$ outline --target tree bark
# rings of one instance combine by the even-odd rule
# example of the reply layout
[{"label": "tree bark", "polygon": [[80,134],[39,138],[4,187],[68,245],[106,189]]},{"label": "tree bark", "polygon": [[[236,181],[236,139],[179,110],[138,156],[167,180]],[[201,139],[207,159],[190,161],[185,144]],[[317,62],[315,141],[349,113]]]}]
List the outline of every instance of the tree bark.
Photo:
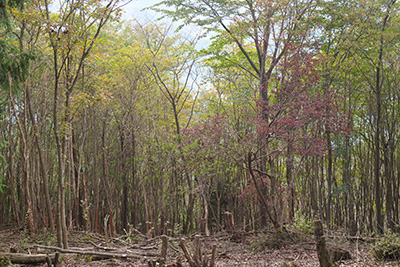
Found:
[{"label": "tree bark", "polygon": [[316,245],[320,267],[331,267],[335,266],[331,263],[330,257],[328,251],[326,247],[326,243],[323,231],[322,221],[318,220],[319,221],[315,221],[315,225],[314,232],[316,240]]},{"label": "tree bark", "polygon": [[[8,163],[8,169],[7,173],[10,185],[10,189],[12,201],[12,206],[17,224],[17,228],[21,226],[21,223],[19,207],[17,203],[17,198],[15,194],[15,178],[13,164],[13,155],[14,153],[13,140],[11,123],[9,123],[8,126],[8,160],[7,165]],[[12,120],[11,103],[9,105],[9,121],[11,122]]]},{"label": "tree bark", "polygon": [[103,169],[103,174],[105,182],[104,184],[107,201],[108,213],[110,217],[109,218],[109,228],[104,230],[110,232],[105,232],[105,235],[108,236],[108,233],[112,238],[114,235],[114,229],[113,218],[114,214],[113,209],[113,204],[112,195],[111,193],[112,189],[110,181],[110,177],[108,159],[108,155],[107,153],[108,149],[106,143],[106,123],[107,122],[103,121],[102,140],[102,147]]},{"label": "tree bark", "polygon": [[331,215],[332,195],[332,163],[333,165],[332,158],[332,150],[331,137],[331,133],[328,131],[326,131],[326,137],[328,149],[328,153],[327,158],[328,156],[327,176],[327,196],[326,215],[326,219],[328,228],[332,227],[331,226]]},{"label": "tree bark", "polygon": [[125,162],[127,157],[125,139],[125,133],[123,127],[124,126],[119,126],[120,138],[121,160],[121,172],[122,178],[121,176],[122,184],[122,193],[121,214],[121,230],[126,229],[127,229],[128,223],[128,190],[129,190],[127,174],[126,166]]},{"label": "tree bark", "polygon": [[390,13],[392,8],[396,2],[396,0],[392,0],[387,3],[386,9],[386,13],[382,21],[382,25],[380,31],[380,39],[378,57],[378,61],[376,65],[375,95],[376,101],[376,110],[375,117],[376,115],[375,126],[375,137],[374,144],[375,148],[374,169],[375,195],[376,218],[377,228],[378,233],[384,233],[384,219],[382,215],[382,201],[380,183],[381,183],[380,172],[380,150],[381,128],[381,96],[383,76],[383,56],[385,44],[384,43],[384,34],[386,30],[387,24],[390,18]]},{"label": "tree bark", "polygon": [[53,262],[55,258],[55,254],[33,254],[13,253],[0,253],[0,259],[6,258],[9,259],[12,264],[35,264],[48,262],[47,261],[48,258]]},{"label": "tree bark", "polygon": [[288,198],[289,213],[288,214],[288,222],[291,223],[293,222],[295,208],[294,210],[294,203],[295,191],[293,177],[293,155],[291,151],[291,144],[288,144],[287,150],[286,167],[286,178],[287,180],[289,193]]}]

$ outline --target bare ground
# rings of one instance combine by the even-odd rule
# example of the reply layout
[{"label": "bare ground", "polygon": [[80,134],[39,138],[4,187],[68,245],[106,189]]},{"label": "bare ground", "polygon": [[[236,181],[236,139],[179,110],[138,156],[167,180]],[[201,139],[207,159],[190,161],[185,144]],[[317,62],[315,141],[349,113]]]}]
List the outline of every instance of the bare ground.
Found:
[{"label": "bare ground", "polygon": [[[273,242],[268,242],[269,240],[274,241],[273,235],[264,234],[256,236],[246,234],[233,241],[231,236],[224,233],[208,237],[201,238],[204,251],[210,252],[213,244],[217,244],[217,254],[215,266],[281,266],[285,263],[295,262],[300,266],[319,266],[315,245],[311,237],[303,236],[303,237],[280,242],[278,246]],[[132,235],[115,238],[107,238],[97,234],[82,232],[71,232],[70,237],[70,248],[94,248],[94,246],[101,246],[109,248],[122,249],[133,246],[153,247],[158,253],[161,242],[159,238],[147,238],[142,235]],[[34,246],[35,244],[50,245],[55,245],[55,237],[48,234],[40,234],[33,236],[29,236],[18,230],[1,230],[0,235],[0,252],[11,252],[36,253],[51,253],[51,251],[44,251]],[[336,262],[337,266],[400,266],[400,261],[376,261],[373,257],[371,251],[371,245],[365,242],[349,242],[342,238],[328,238],[328,243],[344,248],[350,251],[352,259],[344,261]],[[60,266],[148,266],[148,258],[131,259],[115,258],[94,261],[91,257],[67,254],[63,254],[59,267]],[[185,266],[189,266],[178,244],[178,238],[170,238],[167,264],[178,262]],[[192,249],[193,236],[186,237],[188,249]],[[19,265],[15,264],[12,266],[48,266],[44,263],[35,265]]]}]

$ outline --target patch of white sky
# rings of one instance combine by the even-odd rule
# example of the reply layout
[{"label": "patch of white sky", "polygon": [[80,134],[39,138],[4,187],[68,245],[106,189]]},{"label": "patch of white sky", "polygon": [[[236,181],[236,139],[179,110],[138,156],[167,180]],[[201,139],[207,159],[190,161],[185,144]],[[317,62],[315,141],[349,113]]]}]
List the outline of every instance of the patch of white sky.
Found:
[{"label": "patch of white sky", "polygon": [[[145,23],[152,22],[158,24],[164,23],[168,25],[172,24],[172,28],[176,29],[180,26],[181,22],[174,22],[170,19],[166,18],[161,19],[163,14],[149,9],[152,6],[161,2],[163,0],[132,0],[131,2],[124,6],[123,11],[122,19],[128,21],[132,20],[136,20],[141,23]],[[179,33],[184,37],[191,39],[204,35],[205,30],[198,26],[194,25],[186,25],[181,29]],[[208,36],[204,36],[197,41],[196,48],[199,49],[207,48],[211,42],[211,38],[212,34],[210,32]]]}]

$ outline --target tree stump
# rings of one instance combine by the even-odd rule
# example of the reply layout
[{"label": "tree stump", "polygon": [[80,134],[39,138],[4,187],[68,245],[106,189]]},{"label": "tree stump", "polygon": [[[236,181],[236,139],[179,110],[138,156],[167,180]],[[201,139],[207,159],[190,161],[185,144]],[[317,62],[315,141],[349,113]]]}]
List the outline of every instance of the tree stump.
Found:
[{"label": "tree stump", "polygon": [[235,228],[233,215],[232,213],[227,211],[227,212],[224,213],[225,229],[229,234],[232,234],[234,232]]},{"label": "tree stump", "polygon": [[315,221],[315,225],[314,232],[316,240],[316,247],[320,264],[320,267],[331,267],[335,266],[331,263],[330,257],[328,251],[326,247],[325,237],[324,236],[322,223],[319,219],[318,221]]},{"label": "tree stump", "polygon": [[331,257],[331,261],[334,262],[342,260],[346,260],[351,259],[351,255],[349,251],[338,247],[336,246],[334,246],[330,248],[329,251]]},{"label": "tree stump", "polygon": [[161,251],[160,256],[161,254],[160,265],[163,266],[167,261],[167,257],[168,241],[168,236],[164,235],[161,236],[162,244]]}]

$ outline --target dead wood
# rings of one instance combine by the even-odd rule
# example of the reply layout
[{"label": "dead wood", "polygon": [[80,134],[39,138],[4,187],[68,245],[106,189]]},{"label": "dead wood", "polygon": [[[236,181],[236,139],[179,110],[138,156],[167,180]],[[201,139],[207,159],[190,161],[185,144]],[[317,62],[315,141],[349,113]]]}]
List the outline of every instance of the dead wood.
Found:
[{"label": "dead wood", "polygon": [[168,247],[173,250],[177,253],[179,253],[179,250],[172,245],[170,244],[168,244]]},{"label": "dead wood", "polygon": [[[91,241],[88,242],[91,244],[96,248],[99,249],[106,251],[115,251],[118,249],[114,248],[111,248],[103,246],[98,245],[95,243]],[[80,248],[76,248],[79,250],[87,250],[86,248],[84,249]]]},{"label": "dead wood", "polygon": [[136,246],[137,249],[145,250],[149,250],[156,249],[158,248],[158,244],[154,244],[156,245],[148,246],[144,247]]},{"label": "dead wood", "polygon": [[184,237],[180,240],[180,244],[179,244],[183,251],[186,259],[188,260],[190,266],[193,267],[206,267],[210,266],[211,267],[215,266],[216,249],[216,245],[215,244],[213,245],[211,259],[202,251],[201,245],[200,236],[196,235],[195,237],[194,244],[194,254],[190,255],[186,246]]},{"label": "dead wood", "polygon": [[53,263],[54,262],[55,254],[34,254],[14,253],[0,253],[0,259],[6,259],[10,261],[11,263],[16,264],[30,264],[45,263],[49,261],[50,259]]},{"label": "dead wood", "polygon": [[65,249],[51,246],[35,245],[35,247],[53,250],[63,253],[74,254],[84,255],[97,256],[112,258],[129,258],[140,259],[144,257],[160,257],[160,254],[147,252],[146,253],[134,252],[128,250],[128,251],[123,252],[119,251],[111,252],[106,252],[92,251],[73,249]]},{"label": "dead wood", "polygon": [[186,247],[185,240],[186,239],[182,238],[181,239],[179,244],[183,251],[186,259],[188,260],[190,266],[193,267],[197,267],[191,256],[188,251]]}]

